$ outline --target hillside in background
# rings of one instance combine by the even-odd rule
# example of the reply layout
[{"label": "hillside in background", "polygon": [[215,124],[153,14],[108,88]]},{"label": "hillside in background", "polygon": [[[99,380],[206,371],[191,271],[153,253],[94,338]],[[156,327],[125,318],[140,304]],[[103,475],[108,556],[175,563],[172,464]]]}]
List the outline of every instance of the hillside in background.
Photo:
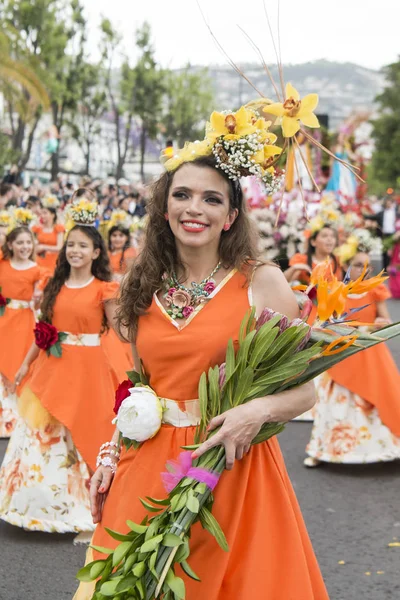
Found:
[{"label": "hillside in background", "polygon": [[[375,97],[380,93],[384,86],[384,76],[382,72],[376,71],[351,63],[340,63],[322,60],[300,64],[284,66],[284,77],[286,82],[291,82],[298,90],[301,96],[312,92],[318,93],[320,100],[317,113],[329,114],[329,129],[335,129],[354,109],[373,110]],[[253,88],[229,66],[210,66],[209,71],[214,86],[217,109],[235,109],[242,104],[254,99],[257,95]],[[275,100],[272,86],[262,66],[251,64],[241,64],[240,68],[258,89],[268,97]],[[279,78],[276,66],[270,66],[271,71],[276,82]],[[191,67],[195,71],[201,67]]]}]

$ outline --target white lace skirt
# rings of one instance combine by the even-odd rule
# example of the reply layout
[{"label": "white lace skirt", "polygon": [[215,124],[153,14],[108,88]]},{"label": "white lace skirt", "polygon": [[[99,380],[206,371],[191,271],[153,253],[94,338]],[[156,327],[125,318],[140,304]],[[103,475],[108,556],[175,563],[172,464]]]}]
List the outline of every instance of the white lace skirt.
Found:
[{"label": "white lace skirt", "polygon": [[317,402],[314,408],[314,423],[309,444],[307,445],[306,452],[309,456],[324,462],[337,463],[360,464],[394,460],[400,458],[400,438],[396,437],[382,422],[375,407],[347,389],[334,382],[330,377],[328,373],[324,373],[318,380],[316,388],[317,394]]},{"label": "white lace skirt", "polygon": [[4,460],[0,470],[0,518],[8,523],[28,530],[64,533],[72,532],[93,531],[94,527],[90,513],[89,496],[89,470],[74,445],[69,431],[61,424],[50,417],[51,421],[44,428],[32,429],[20,417],[10,439]]}]

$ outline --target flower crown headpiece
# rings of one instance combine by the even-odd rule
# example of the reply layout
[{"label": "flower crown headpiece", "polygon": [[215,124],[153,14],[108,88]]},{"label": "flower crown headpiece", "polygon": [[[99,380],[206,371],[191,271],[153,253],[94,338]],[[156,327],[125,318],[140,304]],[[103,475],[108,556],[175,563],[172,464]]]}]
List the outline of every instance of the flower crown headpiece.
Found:
[{"label": "flower crown headpiece", "polygon": [[93,199],[91,200],[84,195],[77,197],[76,194],[81,190],[77,190],[74,194],[71,204],[66,209],[65,213],[68,220],[66,227],[67,232],[75,225],[94,226],[99,213],[98,208],[98,204],[93,193],[89,190],[84,189],[85,194],[91,195]]},{"label": "flower crown headpiece", "polygon": [[132,218],[126,211],[117,209],[112,212],[109,220],[107,223],[107,228],[110,229],[115,226],[120,226],[124,228],[129,230],[130,226],[131,226]]},{"label": "flower crown headpiece", "polygon": [[7,228],[7,234],[10,229],[11,229],[12,225],[12,216],[8,210],[0,210],[0,227],[4,227]]},{"label": "flower crown headpiece", "polygon": [[382,250],[382,243],[381,239],[373,236],[371,234],[368,230],[359,228],[361,229],[355,229],[351,235],[347,238],[346,242],[337,248],[335,252],[336,255],[342,264],[346,264],[359,252],[364,252],[368,254],[372,253],[375,254],[381,254]]},{"label": "flower crown headpiece", "polygon": [[[171,158],[166,161],[167,155],[163,156],[165,168],[169,171],[174,171],[183,163],[192,161],[199,157],[214,154],[220,167],[234,180],[244,176],[255,175],[264,183],[268,196],[280,189],[285,178],[289,159],[293,155],[295,170],[299,173],[299,160],[303,163],[316,190],[321,191],[312,173],[296,136],[299,131],[306,140],[345,166],[359,179],[358,169],[335,155],[302,127],[319,128],[320,124],[315,113],[319,99],[317,94],[309,94],[302,98],[291,82],[285,85],[280,50],[280,44],[275,41],[266,7],[264,2],[264,10],[276,54],[279,77],[279,85],[274,79],[261,51],[249,35],[240,28],[261,60],[264,69],[277,97],[277,102],[270,101],[235,63],[230,57],[212,31],[202,12],[204,21],[214,41],[225,56],[233,69],[259,94],[260,98],[243,106],[236,112],[213,113],[206,127],[206,134],[203,141],[188,143]],[[274,120],[274,126],[280,126],[284,140],[283,149],[276,146],[276,135],[268,130],[271,124],[270,118]],[[275,165],[285,152],[286,170],[275,169]],[[305,209],[306,205],[301,181],[299,185]],[[284,199],[282,194],[277,220]]]},{"label": "flower crown headpiece", "polygon": [[305,231],[306,236],[313,235],[327,226],[336,229],[340,229],[341,220],[342,216],[338,209],[338,204],[332,195],[326,195],[321,200],[319,212],[308,222]]},{"label": "flower crown headpiece", "polygon": [[130,226],[130,230],[133,234],[134,233],[138,231],[144,231],[147,225],[148,220],[148,216],[146,215],[141,218],[137,217],[133,217],[132,222]]},{"label": "flower crown headpiece", "polygon": [[22,226],[29,227],[30,225],[36,218],[35,214],[29,209],[20,207],[17,207],[11,210],[11,229]]},{"label": "flower crown headpiece", "polygon": [[54,195],[47,195],[42,199],[41,203],[44,208],[51,208],[56,209],[60,206],[60,202],[56,196]]}]

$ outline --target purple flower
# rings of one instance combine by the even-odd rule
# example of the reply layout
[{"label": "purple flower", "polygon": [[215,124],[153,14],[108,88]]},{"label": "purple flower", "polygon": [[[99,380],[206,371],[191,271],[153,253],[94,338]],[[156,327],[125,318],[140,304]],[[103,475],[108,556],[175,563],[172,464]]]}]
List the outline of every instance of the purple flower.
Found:
[{"label": "purple flower", "polygon": [[278,324],[280,332],[281,335],[289,326],[289,321],[287,317],[284,314]]},{"label": "purple flower", "polygon": [[265,308],[257,320],[256,325],[256,329],[257,331],[266,323],[274,317],[277,313],[271,309],[267,308]]},{"label": "purple flower", "polygon": [[210,281],[206,283],[204,287],[204,291],[208,294],[210,294],[214,291],[216,287],[215,282],[211,281]]},{"label": "purple flower", "polygon": [[273,238],[276,243],[280,243],[282,240],[282,236],[280,232],[274,232],[273,234]]},{"label": "purple flower", "polygon": [[168,296],[172,296],[175,291],[176,293],[176,288],[173,287],[169,289],[168,292]]},{"label": "purple flower", "polygon": [[185,306],[182,310],[182,314],[184,318],[188,318],[192,313],[194,310],[195,309],[191,306]]},{"label": "purple flower", "polygon": [[222,363],[219,368],[219,387],[221,390],[223,386],[224,386],[226,378],[226,363]]}]

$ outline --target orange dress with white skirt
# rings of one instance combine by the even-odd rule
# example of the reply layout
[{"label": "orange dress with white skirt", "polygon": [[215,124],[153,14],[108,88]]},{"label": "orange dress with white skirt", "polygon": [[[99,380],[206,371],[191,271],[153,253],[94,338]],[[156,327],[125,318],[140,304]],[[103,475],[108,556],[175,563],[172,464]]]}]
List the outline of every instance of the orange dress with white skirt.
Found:
[{"label": "orange dress with white skirt", "polygon": [[[316,386],[317,398],[314,414],[314,424],[310,440],[305,452],[312,458],[325,462],[357,464],[390,461],[400,458],[400,374],[386,344],[382,343],[346,359],[321,375]],[[377,316],[377,303],[385,300],[391,295],[383,284],[365,294],[349,296],[345,310],[367,306],[354,314],[354,319],[362,323],[374,323]]]},{"label": "orange dress with white skirt", "polygon": [[96,456],[103,441],[111,438],[114,428],[112,424],[114,390],[119,382],[99,342],[104,312],[103,303],[115,296],[118,286],[116,282],[104,282],[94,278],[86,286],[75,288],[63,286],[57,297],[54,307],[53,326],[69,335],[62,345],[62,356],[58,359],[42,350],[34,363],[32,372],[21,392],[18,404],[20,418],[10,440],[0,473],[0,518],[14,525],[28,529],[63,533],[68,532],[91,531],[93,527],[90,511],[88,489],[90,474],[96,467]]},{"label": "orange dress with white skirt", "polygon": [[[44,230],[42,226],[38,225],[33,226],[32,230],[39,244],[57,247],[58,234],[65,232],[65,227],[61,224],[55,224],[51,231]],[[42,257],[40,254],[36,256],[37,263],[41,266],[46,267],[52,273],[54,272],[58,256],[58,252],[53,252],[45,251]]]},{"label": "orange dress with white skirt", "polygon": [[[188,600],[248,600],[252,599],[295,600],[324,600],[328,597],[300,510],[287,473],[277,438],[272,439],[252,448],[247,456],[235,463],[233,470],[224,472],[214,492],[215,500],[213,512],[225,532],[231,550],[225,553],[198,522],[192,529],[190,564],[201,579],[200,584],[184,576]],[[195,426],[187,424],[192,417],[194,423],[198,414],[197,392],[200,375],[210,367],[223,362],[229,339],[238,340],[240,324],[250,305],[250,295],[245,276],[234,270],[224,279],[210,296],[208,302],[196,309],[186,322],[175,322],[168,315],[156,296],[146,314],[139,318],[137,348],[152,387],[160,397],[172,399],[178,418],[173,425],[165,423],[155,437],[143,443],[138,450],[123,451],[104,509],[102,519],[94,534],[93,544],[115,548],[116,542],[105,532],[105,526],[121,532],[127,531],[126,519],[141,522],[146,513],[138,498],[149,496],[160,498],[165,497],[161,476],[167,461],[179,457],[182,446],[194,443]],[[92,598],[93,584],[81,583],[74,600],[88,600]],[[96,551],[88,550],[88,561],[93,554],[100,556]]]},{"label": "orange dress with white skirt", "polygon": [[16,269],[9,260],[2,259],[0,263],[0,283],[1,293],[8,301],[3,314],[0,318],[0,437],[9,437],[15,425],[17,417],[16,395],[10,392],[10,387],[34,339],[35,316],[31,303],[35,287],[45,276],[45,270],[34,263],[28,269]]}]

